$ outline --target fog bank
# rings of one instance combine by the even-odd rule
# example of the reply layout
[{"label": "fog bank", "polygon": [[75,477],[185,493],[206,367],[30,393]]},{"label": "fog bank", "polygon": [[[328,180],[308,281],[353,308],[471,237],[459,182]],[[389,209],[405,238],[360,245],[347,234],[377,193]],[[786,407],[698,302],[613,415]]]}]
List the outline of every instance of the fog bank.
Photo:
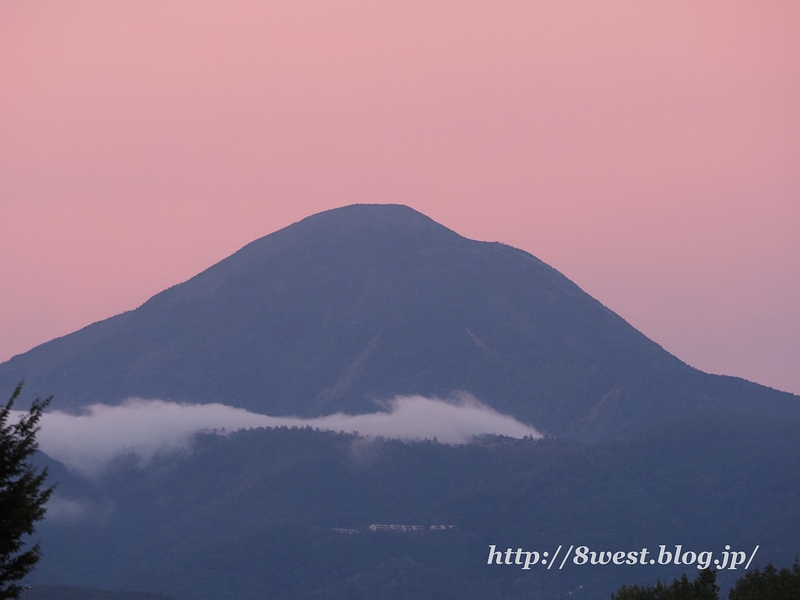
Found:
[{"label": "fog bank", "polygon": [[122,454],[134,454],[145,463],[158,453],[187,452],[191,450],[191,438],[197,431],[215,431],[225,433],[247,428],[289,426],[318,428],[322,430],[357,432],[361,435],[405,440],[436,439],[441,443],[460,444],[469,442],[474,435],[495,434],[519,438],[526,436],[542,437],[535,429],[507,415],[503,415],[466,394],[447,401],[419,396],[399,396],[387,402],[385,412],[358,415],[336,414],[310,419],[291,417],[274,417],[220,404],[185,404],[153,399],[133,398],[114,406],[99,404],[89,406],[84,414],[76,415],[55,411],[43,415],[38,438],[41,450],[51,457],[86,475],[93,475],[102,471],[112,459]]}]

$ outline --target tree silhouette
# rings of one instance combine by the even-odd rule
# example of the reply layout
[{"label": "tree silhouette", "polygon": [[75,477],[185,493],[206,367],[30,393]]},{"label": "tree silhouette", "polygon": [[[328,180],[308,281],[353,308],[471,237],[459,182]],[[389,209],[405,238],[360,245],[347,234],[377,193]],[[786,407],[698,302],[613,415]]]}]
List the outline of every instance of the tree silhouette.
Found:
[{"label": "tree silhouette", "polygon": [[22,588],[16,583],[33,569],[42,555],[38,543],[25,550],[26,537],[34,533],[34,523],[42,519],[45,513],[45,504],[53,492],[54,486],[43,489],[48,469],[38,472],[28,459],[38,450],[36,434],[39,429],[38,423],[43,411],[53,398],[37,399],[33,402],[29,411],[18,419],[12,418],[12,406],[21,393],[23,383],[20,383],[5,406],[0,411],[0,599],[18,598]]},{"label": "tree silhouette", "polygon": [[685,574],[679,579],[674,580],[670,586],[658,581],[655,586],[622,586],[616,593],[612,594],[612,600],[718,600],[718,587],[716,583],[716,572],[709,569],[703,569],[695,580],[690,582]]},{"label": "tree silhouette", "polygon": [[763,570],[757,569],[748,573],[737,581],[729,596],[729,600],[797,600],[800,596],[800,562],[796,561],[791,569],[785,568],[779,571],[771,564],[767,565]]}]

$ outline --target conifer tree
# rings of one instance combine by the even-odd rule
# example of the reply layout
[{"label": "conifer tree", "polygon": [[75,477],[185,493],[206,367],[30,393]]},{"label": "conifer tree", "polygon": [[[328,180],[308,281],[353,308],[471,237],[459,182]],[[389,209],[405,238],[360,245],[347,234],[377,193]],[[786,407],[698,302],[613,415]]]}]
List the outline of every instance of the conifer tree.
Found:
[{"label": "conifer tree", "polygon": [[709,569],[702,569],[695,580],[690,582],[685,574],[679,579],[674,580],[670,586],[658,581],[655,586],[622,586],[616,593],[612,594],[612,600],[719,600],[718,593],[719,589],[716,583],[716,572]]},{"label": "conifer tree", "polygon": [[763,570],[757,569],[748,573],[737,581],[729,596],[729,600],[797,600],[800,596],[800,562],[796,561],[791,569],[785,568],[779,571],[771,564],[767,565]]},{"label": "conifer tree", "polygon": [[17,420],[11,415],[12,408],[24,385],[20,383],[5,406],[0,411],[0,599],[18,598],[22,588],[16,583],[30,572],[41,557],[40,547],[38,543],[25,550],[27,536],[34,534],[34,524],[44,517],[46,503],[55,487],[44,488],[47,473],[46,467],[40,472],[28,461],[38,448],[36,437],[39,428],[38,423],[44,410],[53,397],[42,400],[36,399],[27,413]]}]

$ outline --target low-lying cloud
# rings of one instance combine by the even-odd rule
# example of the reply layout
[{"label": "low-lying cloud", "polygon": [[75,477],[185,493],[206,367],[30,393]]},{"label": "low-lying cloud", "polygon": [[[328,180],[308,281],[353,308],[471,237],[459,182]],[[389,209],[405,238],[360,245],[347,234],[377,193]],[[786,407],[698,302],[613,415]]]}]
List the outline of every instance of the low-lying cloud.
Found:
[{"label": "low-lying cloud", "polygon": [[241,429],[288,426],[319,428],[325,430],[357,432],[361,435],[407,440],[434,439],[449,444],[467,444],[475,435],[496,434],[520,438],[525,436],[542,437],[535,429],[507,415],[503,415],[466,394],[449,401],[419,396],[399,396],[387,403],[388,411],[368,414],[350,415],[341,413],[310,419],[268,416],[220,404],[184,404],[158,400],[132,399],[115,406],[96,404],[88,407],[85,414],[76,415],[55,411],[43,414],[38,438],[41,450],[70,468],[87,475],[99,474],[115,456],[133,454],[146,462],[159,453],[190,451],[192,435],[199,431],[229,432]]},{"label": "low-lying cloud", "polygon": [[86,503],[76,500],[65,498],[56,494],[47,501],[47,518],[52,521],[67,522],[71,522],[80,520],[89,512],[89,507]]}]

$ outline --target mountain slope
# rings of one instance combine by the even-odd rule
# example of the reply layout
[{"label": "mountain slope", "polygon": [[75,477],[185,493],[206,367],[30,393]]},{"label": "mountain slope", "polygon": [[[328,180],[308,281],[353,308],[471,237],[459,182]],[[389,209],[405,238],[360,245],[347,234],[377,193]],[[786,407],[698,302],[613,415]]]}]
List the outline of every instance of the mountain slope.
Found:
[{"label": "mountain slope", "polygon": [[379,410],[374,400],[400,394],[446,395],[465,389],[493,407],[555,435],[591,439],[624,434],[681,414],[702,411],[739,411],[799,415],[799,398],[732,378],[707,375],[689,367],[651,341],[552,268],[527,253],[504,245],[468,240],[408,207],[393,205],[356,205],[320,213],[258,240],[186,282],[158,294],[138,308],[47,343],[0,365],[0,385],[9,389],[25,376],[30,394],[56,394],[55,409],[97,402],[116,403],[132,395],[192,402],[221,402],[263,413],[314,416],[341,411],[355,413]]},{"label": "mountain slope", "polygon": [[[463,446],[357,438],[351,435],[300,429],[245,430],[226,436],[198,435],[191,453],[159,456],[144,466],[131,457],[118,457],[102,475],[86,480],[40,454],[37,464],[49,466],[51,481],[59,481],[56,498],[80,510],[50,512],[36,533],[45,555],[30,582],[159,591],[184,599],[443,598],[608,598],[620,585],[697,573],[696,565],[566,565],[563,569],[522,571],[519,566],[487,566],[488,545],[551,552],[559,545],[585,545],[598,552],[683,547],[684,551],[713,551],[717,558],[726,546],[749,553],[760,544],[754,565],[793,563],[800,539],[800,420],[736,415],[703,415],[679,420],[620,441],[586,445],[567,440],[516,440],[491,436]],[[421,524],[427,531],[409,533],[369,532],[370,523]],[[723,589],[744,573],[741,568],[717,572]],[[359,534],[342,534],[333,528],[358,529]],[[456,525],[456,529],[429,530],[436,525]]]}]

